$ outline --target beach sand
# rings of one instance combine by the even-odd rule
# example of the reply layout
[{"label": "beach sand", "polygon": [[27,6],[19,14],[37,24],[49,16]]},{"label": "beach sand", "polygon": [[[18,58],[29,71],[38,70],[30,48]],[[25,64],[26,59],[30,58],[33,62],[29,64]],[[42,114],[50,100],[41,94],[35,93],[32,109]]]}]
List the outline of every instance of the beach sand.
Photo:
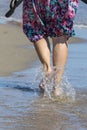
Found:
[{"label": "beach sand", "polygon": [[34,62],[37,56],[33,47],[33,46],[26,37],[23,33],[22,30],[22,28],[17,26],[13,26],[8,24],[6,25],[0,25],[0,76],[4,76],[14,73],[12,72],[23,70],[31,66],[33,62],[33,60]]}]

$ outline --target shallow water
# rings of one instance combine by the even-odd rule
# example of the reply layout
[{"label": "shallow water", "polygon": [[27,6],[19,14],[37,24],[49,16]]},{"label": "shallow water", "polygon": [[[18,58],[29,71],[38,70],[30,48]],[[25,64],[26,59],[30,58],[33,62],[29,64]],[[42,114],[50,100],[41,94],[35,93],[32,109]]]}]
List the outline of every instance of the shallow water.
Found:
[{"label": "shallow water", "polygon": [[75,100],[70,99],[70,100],[65,99],[67,98],[56,98],[56,100],[52,100],[47,96],[43,96],[43,94],[41,94],[39,89],[38,86],[41,75],[41,69],[40,65],[37,60],[36,62],[35,60],[35,65],[30,69],[21,72],[17,72],[12,75],[13,76],[5,77],[1,77],[0,80],[0,130],[87,130],[87,84],[86,80],[87,76],[87,48],[87,44],[83,43],[84,44],[70,44],[69,47],[69,57],[65,73],[65,77],[66,75],[68,79],[68,81],[71,85],[71,88],[75,89],[76,95],[73,96],[75,96]]}]

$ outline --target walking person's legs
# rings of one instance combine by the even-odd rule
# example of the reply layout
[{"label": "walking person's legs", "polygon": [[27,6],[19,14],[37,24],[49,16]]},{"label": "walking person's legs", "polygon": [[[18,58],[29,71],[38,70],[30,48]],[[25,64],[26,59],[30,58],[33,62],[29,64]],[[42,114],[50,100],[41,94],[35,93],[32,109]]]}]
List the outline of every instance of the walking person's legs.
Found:
[{"label": "walking person's legs", "polygon": [[[34,43],[34,47],[35,47],[37,53],[40,60],[43,65],[44,70],[46,75],[50,74],[51,70],[50,59],[50,47],[48,39],[43,38]],[[39,83],[39,87],[40,87],[42,91],[44,91],[44,87],[42,83],[42,80],[40,84]]]},{"label": "walking person's legs", "polygon": [[[57,79],[58,83],[62,82],[61,81],[64,70],[66,64],[68,52],[67,42],[67,38],[64,36],[59,37],[53,38],[53,66],[55,66],[57,70],[58,66],[59,67],[61,68],[59,69]],[[51,74],[49,73],[53,70],[51,70],[50,59],[50,50],[49,41],[47,39],[41,38],[43,39],[39,40],[38,41],[34,43],[35,48],[41,62],[42,63],[46,74]],[[58,87],[57,89],[56,87],[54,91],[55,95],[59,95],[60,93]],[[42,88],[40,89],[44,89],[43,87],[45,86],[39,86]]]}]

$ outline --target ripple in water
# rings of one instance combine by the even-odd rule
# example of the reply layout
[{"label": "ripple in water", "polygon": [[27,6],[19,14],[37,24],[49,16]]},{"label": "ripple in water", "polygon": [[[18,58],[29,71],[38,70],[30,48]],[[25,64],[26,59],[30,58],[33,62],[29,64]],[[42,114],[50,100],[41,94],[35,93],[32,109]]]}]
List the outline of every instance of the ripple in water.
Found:
[{"label": "ripple in water", "polygon": [[[68,77],[64,75],[62,78],[62,82],[60,83],[58,83],[57,79],[58,75],[58,71],[59,73],[60,69],[62,69],[61,67],[57,68],[53,67],[52,71],[50,75],[46,75],[44,71],[41,69],[39,70],[39,74],[41,74],[37,76],[36,75],[37,79],[41,80],[44,87],[44,96],[45,96],[53,100],[54,101],[60,101],[58,100],[65,102],[65,101],[69,101],[73,100],[71,101],[75,100],[75,90],[70,83],[67,78]],[[59,91],[59,95],[57,96],[54,95],[54,92],[55,88]]]}]

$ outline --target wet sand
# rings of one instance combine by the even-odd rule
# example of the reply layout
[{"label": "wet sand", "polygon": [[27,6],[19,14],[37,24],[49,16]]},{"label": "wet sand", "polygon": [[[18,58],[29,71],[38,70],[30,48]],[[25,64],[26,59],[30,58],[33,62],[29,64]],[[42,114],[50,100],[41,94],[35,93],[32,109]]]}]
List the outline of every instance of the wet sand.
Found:
[{"label": "wet sand", "polygon": [[[38,85],[41,78],[42,68],[41,70],[41,65],[38,61],[37,57],[32,46],[22,33],[22,30],[18,26],[16,27],[8,25],[0,25],[0,36],[1,34],[0,43],[1,46],[0,51],[0,72],[2,77],[0,77],[0,130],[87,130],[87,81],[86,83],[87,77],[87,43],[86,36],[84,39],[82,36],[74,39],[72,39],[71,43],[76,43],[74,44],[69,44],[69,55],[68,62],[66,68],[65,75],[67,76],[70,83],[74,89],[76,93],[75,100],[70,99],[70,100],[61,99],[59,98],[53,101],[49,99],[49,96],[43,96],[40,92]],[[80,42],[82,44],[77,44]],[[71,94],[73,93],[72,91]]]},{"label": "wet sand", "polygon": [[10,24],[6,25],[0,25],[0,76],[8,75],[13,73],[13,72],[22,70],[27,68],[31,66],[31,62],[33,66],[33,61],[35,61],[36,57],[37,57],[34,49],[32,45],[29,41],[25,36],[22,31],[21,27],[14,25],[16,26],[9,25]]}]

